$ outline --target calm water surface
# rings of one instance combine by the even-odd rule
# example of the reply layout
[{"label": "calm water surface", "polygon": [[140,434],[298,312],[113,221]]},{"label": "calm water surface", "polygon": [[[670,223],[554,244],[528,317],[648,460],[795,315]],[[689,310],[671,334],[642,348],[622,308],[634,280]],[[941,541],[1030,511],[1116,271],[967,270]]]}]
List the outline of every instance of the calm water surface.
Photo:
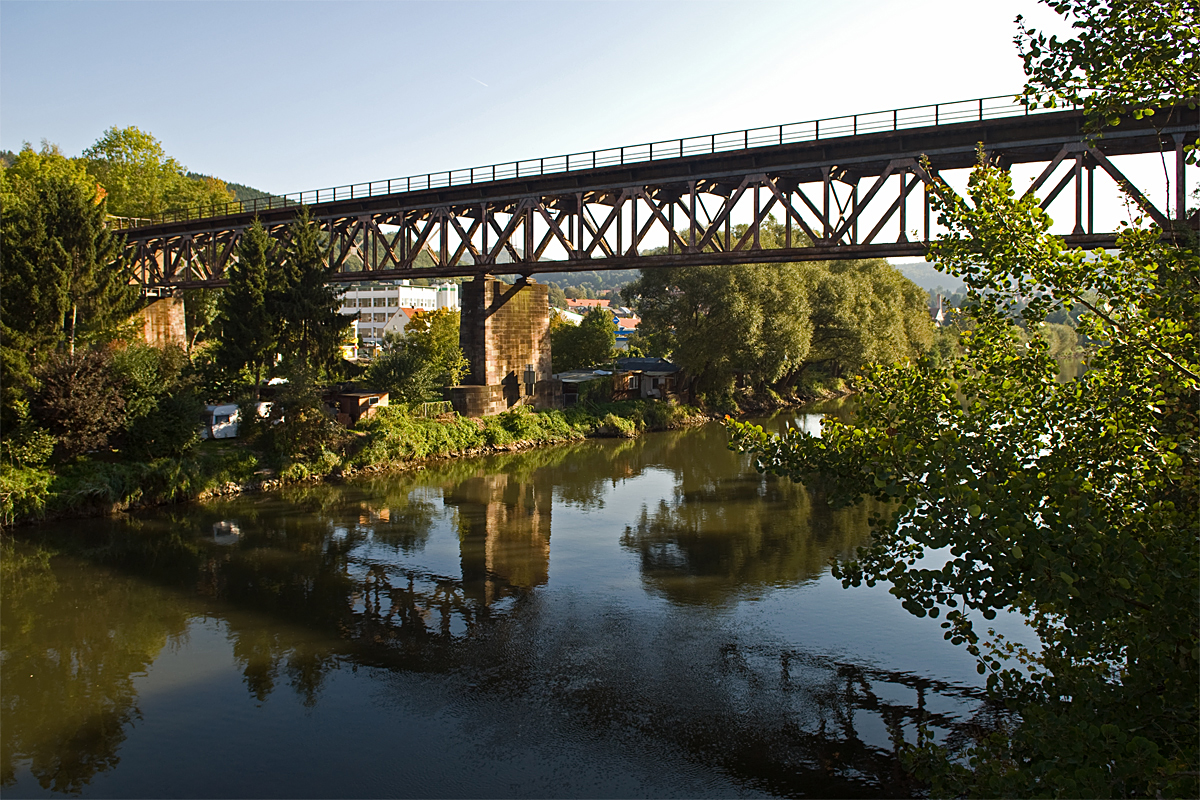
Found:
[{"label": "calm water surface", "polygon": [[[439,464],[417,472],[144,513],[118,520],[75,521],[33,532],[45,542],[84,541],[87,549],[7,579],[2,598],[2,785],[5,798],[70,794],[101,797],[420,797],[899,796],[909,791],[894,766],[895,741],[914,741],[919,718],[940,737],[962,737],[989,718],[972,658],[943,641],[937,621],[912,619],[882,587],[842,590],[827,566],[865,540],[868,508],[831,512],[798,485],[757,475],[745,457],[728,452],[721,427],[710,427]],[[818,417],[789,414],[766,423],[816,426]]]}]

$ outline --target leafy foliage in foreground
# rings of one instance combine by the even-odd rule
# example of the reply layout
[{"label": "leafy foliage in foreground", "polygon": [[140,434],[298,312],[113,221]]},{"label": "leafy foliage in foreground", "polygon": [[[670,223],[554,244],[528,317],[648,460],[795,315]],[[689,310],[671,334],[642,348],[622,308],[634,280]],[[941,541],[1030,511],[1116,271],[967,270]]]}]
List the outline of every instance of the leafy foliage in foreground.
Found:
[{"label": "leafy foliage in foreground", "polygon": [[1021,16],[1017,17],[1020,32],[1016,39],[1030,80],[1022,95],[1027,101],[1050,108],[1065,102],[1084,105],[1094,129],[1119,124],[1122,116],[1128,113],[1139,119],[1184,98],[1200,97],[1200,7],[1192,0],[1042,0],[1067,19],[1080,34],[1074,39],[1062,40],[1025,26]]},{"label": "leafy foliage in foreground", "polygon": [[[912,755],[939,794],[976,793],[983,796],[1196,796],[1200,647],[1195,591],[1198,584],[1197,402],[1199,386],[1196,341],[1200,260],[1193,244],[1163,244],[1157,229],[1125,231],[1118,254],[1087,255],[1064,250],[1034,198],[1016,199],[1008,173],[984,163],[972,175],[969,203],[947,193],[942,199],[942,221],[956,233],[939,241],[932,255],[970,288],[963,357],[947,366],[879,366],[866,373],[855,424],[827,419],[820,439],[792,430],[779,439],[752,425],[730,423],[734,446],[757,454],[759,468],[825,489],[833,503],[852,504],[871,496],[891,506],[875,519],[872,543],[837,571],[847,586],[886,580],[911,614],[944,618],[945,637],[976,655],[992,692],[1019,713],[1019,724],[978,744],[964,763],[933,746]],[[1063,384],[1044,338],[1023,341],[1012,313],[1018,296],[1035,297],[1020,312],[1031,331],[1056,304],[1088,306],[1080,330],[1099,345],[1086,374]],[[1026,615],[1037,643],[1009,642],[975,627],[1005,609]]]}]

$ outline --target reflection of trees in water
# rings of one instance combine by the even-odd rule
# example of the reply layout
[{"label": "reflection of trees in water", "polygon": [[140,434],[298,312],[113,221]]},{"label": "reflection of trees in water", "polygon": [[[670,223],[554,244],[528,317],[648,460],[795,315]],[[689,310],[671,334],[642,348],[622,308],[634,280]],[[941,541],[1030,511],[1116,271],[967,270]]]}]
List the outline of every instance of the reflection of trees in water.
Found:
[{"label": "reflection of trees in water", "polygon": [[867,537],[870,507],[866,505],[833,511],[800,485],[762,476],[745,474],[730,478],[715,478],[706,482],[681,481],[673,502],[662,501],[653,511],[644,507],[636,521],[625,529],[620,544],[639,553],[643,580],[674,601],[690,603],[721,603],[745,593],[816,578],[825,571],[831,558],[847,554]]},{"label": "reflection of trees in water", "polygon": [[[676,489],[670,501],[643,512],[620,541],[641,556],[644,581],[676,602],[714,604],[745,590],[803,580],[821,572],[829,557],[854,545],[865,530],[865,511],[832,514],[800,487],[743,473],[741,457],[723,450],[724,431],[702,430],[568,448],[571,457],[527,459],[532,453],[462,462],[339,486],[308,487],[288,501],[264,495],[110,525],[88,543],[96,560],[187,590],[187,597],[126,579],[105,580],[88,571],[52,592],[4,593],[4,780],[11,782],[15,763],[29,757],[43,786],[77,792],[98,771],[115,764],[126,726],[138,716],[131,676],[149,665],[165,643],[185,629],[190,594],[197,589],[224,624],[249,694],[262,703],[284,685],[315,706],[327,676],[341,663],[447,675],[447,691],[461,690],[478,703],[492,697],[585,738],[610,737],[680,748],[698,763],[713,764],[754,787],[781,794],[901,794],[910,791],[898,774],[893,748],[923,721],[943,738],[963,737],[992,720],[972,689],[825,660],[778,645],[743,642],[719,620],[690,610],[659,617],[632,617],[618,607],[545,608],[536,589],[547,581],[552,500],[602,498],[608,484],[651,468],[674,470]],[[395,556],[421,550],[439,516],[450,512],[459,535],[461,575],[437,574]],[[51,652],[71,653],[81,664],[73,674],[54,661]],[[212,535],[220,522],[239,531],[231,544]],[[38,733],[41,717],[64,720],[55,734]],[[26,690],[21,674],[48,676]]]},{"label": "reflection of trees in water", "polygon": [[140,718],[133,676],[145,671],[167,644],[184,633],[188,615],[179,604],[162,603],[162,591],[94,568],[60,567],[56,573],[27,566],[27,573],[17,578],[6,571],[0,610],[0,639],[3,645],[0,673],[4,698],[0,710],[0,785],[12,785],[18,764],[25,760],[42,789],[77,794],[99,773],[113,768],[119,761],[118,751],[125,738],[127,725]]}]

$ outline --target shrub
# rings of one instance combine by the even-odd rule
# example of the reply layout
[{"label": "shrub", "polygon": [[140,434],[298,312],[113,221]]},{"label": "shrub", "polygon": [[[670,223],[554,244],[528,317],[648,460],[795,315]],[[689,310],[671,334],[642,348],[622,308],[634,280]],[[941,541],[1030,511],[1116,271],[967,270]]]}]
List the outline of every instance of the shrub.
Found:
[{"label": "shrub", "polygon": [[125,441],[131,456],[141,459],[151,459],[167,456],[180,456],[200,441],[198,422],[203,410],[203,404],[196,396],[186,393],[159,398],[152,410],[128,424]]},{"label": "shrub", "polygon": [[46,507],[50,494],[50,486],[54,477],[49,471],[33,467],[21,467],[0,461],[0,526],[7,526],[19,519],[40,516]]},{"label": "shrub", "polygon": [[48,461],[52,454],[56,442],[55,437],[33,424],[28,415],[28,404],[24,401],[17,401],[14,405],[14,413],[18,421],[11,430],[5,430],[3,437],[0,441],[0,458],[12,465],[20,467],[40,467]]},{"label": "shrub", "polygon": [[699,409],[681,405],[673,401],[647,403],[642,415],[644,423],[647,428],[653,430],[666,430],[679,427],[691,416],[699,414]]},{"label": "shrub", "polygon": [[41,384],[33,406],[33,415],[57,438],[60,451],[67,457],[106,445],[110,436],[124,424],[124,400],[120,393],[120,382],[111,369],[111,356],[105,349],[78,350],[75,354],[55,354],[38,372]]},{"label": "shrub", "polygon": [[631,438],[637,435],[637,426],[632,420],[621,417],[613,413],[607,413],[600,421],[595,431],[596,435],[601,436],[627,438]]}]

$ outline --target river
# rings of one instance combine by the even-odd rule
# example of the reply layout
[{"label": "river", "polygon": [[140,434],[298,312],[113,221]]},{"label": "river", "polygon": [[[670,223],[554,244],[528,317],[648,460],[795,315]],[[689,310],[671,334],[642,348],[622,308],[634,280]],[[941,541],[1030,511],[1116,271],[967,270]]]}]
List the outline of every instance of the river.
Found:
[{"label": "river", "polygon": [[[46,569],[9,567],[2,597],[2,784],[5,798],[70,794],[100,797],[748,797],[763,796],[892,797],[910,793],[893,757],[897,740],[915,741],[918,719],[940,740],[960,739],[993,719],[971,656],[943,641],[937,620],[911,618],[883,586],[843,590],[827,567],[866,539],[867,507],[832,512],[800,486],[756,474],[745,456],[727,451],[723,428],[713,424],[694,429],[433,464],[424,469],[138,513],[121,518],[48,524],[23,534],[61,551]],[[817,426],[815,414],[784,414],[765,423]]]}]

